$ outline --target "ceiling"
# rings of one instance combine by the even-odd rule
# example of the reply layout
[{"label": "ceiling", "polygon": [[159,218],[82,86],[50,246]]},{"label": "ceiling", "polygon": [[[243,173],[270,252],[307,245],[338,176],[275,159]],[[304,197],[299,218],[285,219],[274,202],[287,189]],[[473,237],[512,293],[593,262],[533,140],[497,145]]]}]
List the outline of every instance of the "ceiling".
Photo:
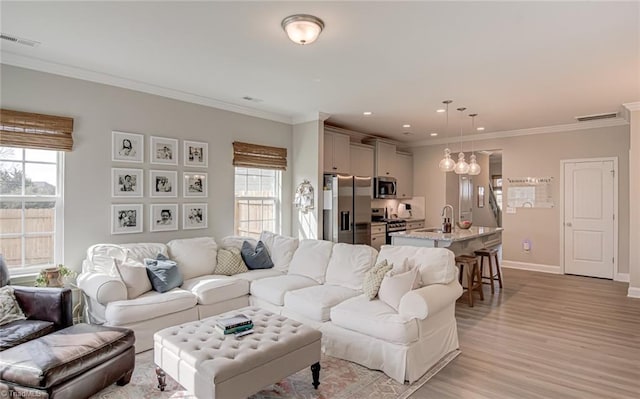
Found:
[{"label": "ceiling", "polygon": [[[640,101],[640,2],[249,2],[4,2],[0,3],[2,32],[42,43],[34,48],[2,40],[0,46],[3,63],[111,84],[291,123],[306,121],[323,112],[330,115],[328,122],[339,127],[416,144],[441,139],[446,134],[444,114],[435,112],[444,99],[452,99],[448,135],[471,134],[471,111],[479,114],[474,125],[485,127],[484,134],[575,123],[575,116],[621,111],[621,104]],[[324,20],[325,28],[317,42],[303,47],[289,41],[280,25],[282,18],[295,13],[310,13]],[[463,120],[455,108],[467,106]],[[438,132],[441,137],[431,138],[431,132]]]}]

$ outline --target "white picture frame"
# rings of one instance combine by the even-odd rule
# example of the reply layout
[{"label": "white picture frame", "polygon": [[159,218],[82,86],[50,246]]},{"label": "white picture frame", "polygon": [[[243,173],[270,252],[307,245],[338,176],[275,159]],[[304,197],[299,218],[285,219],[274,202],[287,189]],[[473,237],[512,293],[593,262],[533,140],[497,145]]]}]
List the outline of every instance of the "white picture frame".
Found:
[{"label": "white picture frame", "polygon": [[178,166],[178,140],[170,138],[151,136],[150,139],[150,163],[152,164],[173,165]]},{"label": "white picture frame", "polygon": [[152,204],[150,207],[150,217],[149,222],[150,232],[169,231],[178,230],[178,204]]},{"label": "white picture frame", "polygon": [[204,229],[208,228],[208,208],[206,203],[190,203],[188,204],[183,204],[182,217],[183,220],[182,225],[184,230],[193,229]]},{"label": "white picture frame", "polygon": [[177,171],[159,170],[149,170],[149,192],[150,197],[169,198],[177,198],[178,194],[178,190]]},{"label": "white picture frame", "polygon": [[144,156],[144,135],[140,134],[130,133],[118,131],[112,131],[112,161],[123,162],[142,163]]},{"label": "white picture frame", "polygon": [[143,204],[111,204],[111,234],[120,234],[143,233]]},{"label": "white picture frame", "polygon": [[183,147],[183,154],[184,166],[189,167],[208,167],[208,143],[204,142],[192,141],[184,140]]},{"label": "white picture frame", "polygon": [[138,198],[143,197],[143,185],[144,181],[142,169],[118,168],[111,168],[112,174],[111,180],[112,192],[112,198]]},{"label": "white picture frame", "polygon": [[208,174],[204,172],[183,172],[183,196],[186,198],[193,197],[197,197],[206,198],[208,195],[208,185],[207,180]]}]

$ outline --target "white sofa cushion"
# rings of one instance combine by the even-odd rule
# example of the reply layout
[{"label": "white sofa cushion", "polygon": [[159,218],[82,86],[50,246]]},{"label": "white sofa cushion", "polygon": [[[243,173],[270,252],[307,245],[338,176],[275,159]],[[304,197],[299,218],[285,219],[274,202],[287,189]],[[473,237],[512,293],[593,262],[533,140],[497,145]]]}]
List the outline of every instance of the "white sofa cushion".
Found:
[{"label": "white sofa cushion", "polygon": [[183,289],[192,292],[198,298],[198,304],[205,305],[216,303],[243,296],[248,295],[249,291],[249,282],[245,280],[236,278],[234,276],[216,275],[210,275],[208,276],[202,276],[191,279],[185,281],[181,287]]},{"label": "white sofa cushion", "polygon": [[284,305],[287,309],[297,313],[307,318],[321,322],[330,320],[330,312],[331,308],[347,299],[358,296],[362,292],[341,286],[331,285],[319,285],[286,292],[284,299]]},{"label": "white sofa cushion", "polygon": [[402,297],[413,289],[418,288],[419,286],[419,277],[417,268],[413,268],[402,272],[395,272],[392,270],[387,273],[382,281],[378,294],[379,299],[384,302],[395,310],[398,311]]},{"label": "white sofa cushion", "polygon": [[127,256],[129,259],[133,259],[140,263],[144,265],[144,258],[156,259],[158,254],[162,254],[163,256],[168,257],[168,249],[166,244],[160,243],[134,243],[132,244],[122,244],[121,246],[127,250]]},{"label": "white sofa cushion", "polygon": [[153,290],[146,293],[135,299],[111,302],[107,304],[105,312],[105,319],[109,321],[109,325],[119,326],[157,318],[194,307],[197,303],[197,299],[195,295],[179,287],[164,293],[159,293]]},{"label": "white sofa cushion", "polygon": [[295,238],[280,235],[267,231],[263,231],[261,234],[260,239],[265,245],[269,252],[271,259],[274,264],[274,269],[286,272],[298,245],[299,240]]},{"label": "white sofa cushion", "polygon": [[392,308],[378,299],[370,301],[363,295],[349,299],[333,307],[330,313],[331,323],[338,326],[389,342],[400,344],[408,344],[418,339],[418,324],[415,319],[401,316]]},{"label": "white sofa cushion", "polygon": [[241,249],[244,241],[248,241],[252,247],[256,246],[258,241],[254,238],[241,236],[227,236],[222,238],[220,246],[226,248],[234,248]]},{"label": "white sofa cushion", "polygon": [[264,279],[262,278],[281,276],[285,274],[281,271],[276,270],[272,268],[270,269],[262,269],[250,270],[247,272],[234,275],[235,278],[239,278],[251,282],[258,279]]},{"label": "white sofa cushion", "polygon": [[207,275],[212,275],[217,265],[217,245],[212,237],[199,237],[197,238],[171,240],[167,245],[169,250],[169,259],[176,261],[185,281],[196,277]]},{"label": "white sofa cushion", "polygon": [[422,286],[433,284],[447,284],[455,279],[457,275],[457,269],[455,265],[455,255],[449,250],[445,248],[430,248],[407,246],[388,246],[383,246],[378,256],[378,262],[384,259],[395,265],[399,265],[406,261],[409,268],[418,267]]},{"label": "white sofa cushion", "polygon": [[113,260],[114,266],[118,273],[121,280],[127,288],[127,299],[134,299],[151,290],[152,286],[147,274],[147,269],[144,264],[141,263],[134,259],[128,258],[123,262],[114,258]]},{"label": "white sofa cushion", "polygon": [[313,239],[305,239],[300,242],[297,249],[294,254],[289,267],[288,274],[304,276],[308,277],[320,283],[324,283],[327,268],[334,243],[330,241],[317,240]]},{"label": "white sofa cushion", "polygon": [[263,278],[252,282],[250,288],[250,294],[261,299],[278,306],[284,305],[284,297],[287,292],[302,288],[318,285],[316,281],[308,277],[295,275],[282,275],[282,276]]},{"label": "white sofa cushion", "polygon": [[119,278],[119,274],[115,268],[113,260],[116,259],[123,263],[126,259],[128,250],[120,245],[110,244],[96,244],[91,246],[87,250],[87,255],[86,259],[83,263],[83,272],[100,273]]},{"label": "white sofa cushion", "polygon": [[377,250],[367,245],[355,245],[342,243],[334,244],[330,260],[326,272],[326,283],[346,287],[355,290],[363,290],[363,285],[364,277],[367,271],[371,269],[374,265],[378,254]]}]

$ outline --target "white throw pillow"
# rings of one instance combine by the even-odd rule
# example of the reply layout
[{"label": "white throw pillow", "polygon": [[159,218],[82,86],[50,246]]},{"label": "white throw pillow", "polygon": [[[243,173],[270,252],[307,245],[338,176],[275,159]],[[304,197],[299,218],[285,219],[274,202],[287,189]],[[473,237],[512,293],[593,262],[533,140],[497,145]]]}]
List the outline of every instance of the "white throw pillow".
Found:
[{"label": "white throw pillow", "polygon": [[377,251],[373,248],[367,245],[356,245],[340,243],[334,245],[330,260],[326,272],[326,284],[337,285],[355,290],[362,290],[365,274],[374,266],[377,255]]},{"label": "white throw pillow", "polygon": [[419,281],[418,269],[412,268],[407,271],[399,273],[394,273],[393,269],[387,273],[382,281],[378,294],[379,299],[397,311],[398,311],[401,299],[406,293],[418,287]]},{"label": "white throw pillow", "polygon": [[131,258],[127,258],[124,263],[114,258],[113,260],[115,269],[118,271],[120,279],[125,285],[127,288],[127,299],[134,299],[151,290],[152,286],[147,274],[147,270],[145,265]]},{"label": "white throw pillow", "polygon": [[284,236],[267,231],[263,231],[261,234],[260,239],[264,244],[269,252],[270,257],[274,265],[274,269],[283,272],[287,272],[294,253],[298,247],[299,241],[298,239]]},{"label": "white throw pillow", "polygon": [[422,286],[434,284],[447,284],[454,280],[457,276],[457,268],[455,264],[455,256],[452,251],[445,248],[430,248],[407,246],[383,246],[378,256],[377,263],[384,259],[395,265],[399,265],[407,259],[407,267],[418,269]]},{"label": "white throw pillow", "polygon": [[217,264],[217,245],[212,237],[201,237],[197,238],[172,240],[167,245],[169,252],[169,258],[176,262],[184,280],[186,280],[200,276],[213,274]]},{"label": "white throw pillow", "polygon": [[294,254],[289,267],[288,274],[308,277],[322,284],[325,280],[325,276],[330,257],[332,252],[333,242],[320,240],[309,239],[305,239],[300,241],[297,249]]},{"label": "white throw pillow", "polygon": [[87,250],[87,255],[86,259],[83,263],[83,272],[94,273],[102,273],[114,277],[119,277],[119,273],[114,266],[114,259],[124,262],[127,256],[127,249],[121,246],[113,244],[97,244],[90,246]]}]

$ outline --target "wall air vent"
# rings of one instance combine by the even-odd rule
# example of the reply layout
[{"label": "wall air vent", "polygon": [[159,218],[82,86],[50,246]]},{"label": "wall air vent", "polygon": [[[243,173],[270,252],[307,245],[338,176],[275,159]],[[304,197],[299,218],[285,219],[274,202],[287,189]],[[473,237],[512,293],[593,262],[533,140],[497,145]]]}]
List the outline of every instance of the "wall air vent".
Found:
[{"label": "wall air vent", "polygon": [[612,112],[608,113],[605,113],[589,115],[575,117],[575,119],[581,122],[596,120],[603,119],[615,118],[619,115],[618,114],[617,112]]},{"label": "wall air vent", "polygon": [[0,39],[31,47],[35,47],[39,45],[41,43],[39,42],[19,37],[12,35],[10,35],[5,33],[1,33],[0,35]]}]

